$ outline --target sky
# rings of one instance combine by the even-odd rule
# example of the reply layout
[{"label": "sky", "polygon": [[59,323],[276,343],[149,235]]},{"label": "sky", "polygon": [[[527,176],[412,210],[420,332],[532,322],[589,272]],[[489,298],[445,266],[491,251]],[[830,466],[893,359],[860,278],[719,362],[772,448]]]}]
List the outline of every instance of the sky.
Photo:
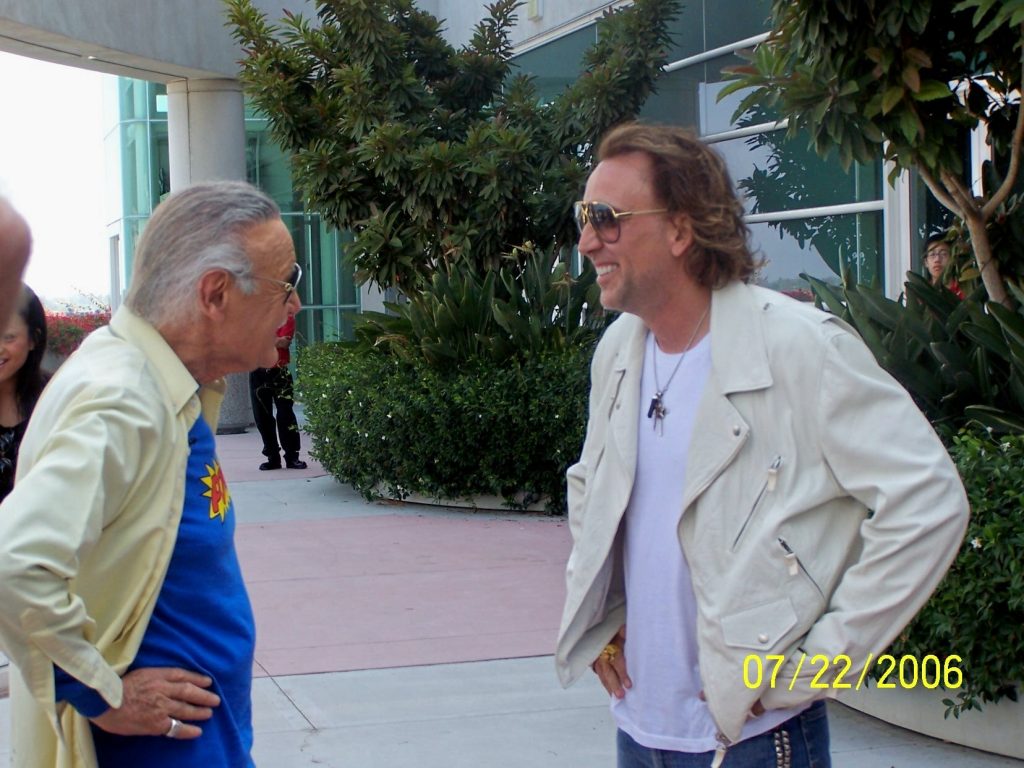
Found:
[{"label": "sky", "polygon": [[[88,304],[79,294],[91,294],[109,300],[109,250],[106,225],[115,213],[105,210],[107,200],[104,155],[103,84],[108,75],[57,65],[0,52],[0,193],[9,199],[31,226],[34,246],[25,280],[53,309],[65,302]],[[109,116],[112,126],[116,116]]]}]

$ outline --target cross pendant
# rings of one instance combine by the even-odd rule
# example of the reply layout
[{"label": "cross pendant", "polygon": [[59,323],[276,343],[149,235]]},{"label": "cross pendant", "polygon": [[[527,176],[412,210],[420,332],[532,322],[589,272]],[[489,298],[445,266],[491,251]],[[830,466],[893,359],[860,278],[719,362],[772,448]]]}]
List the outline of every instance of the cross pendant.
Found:
[{"label": "cross pendant", "polygon": [[662,392],[657,392],[651,401],[647,415],[648,418],[653,418],[653,429],[663,428],[661,423],[667,414],[667,410],[662,401]]}]

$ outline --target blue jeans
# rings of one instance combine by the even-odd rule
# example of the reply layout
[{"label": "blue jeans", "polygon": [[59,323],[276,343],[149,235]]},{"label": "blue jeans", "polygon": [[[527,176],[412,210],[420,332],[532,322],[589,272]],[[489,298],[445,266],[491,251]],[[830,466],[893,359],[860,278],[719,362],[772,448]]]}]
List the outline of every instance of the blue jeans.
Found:
[{"label": "blue jeans", "polygon": [[[775,729],[739,742],[728,749],[721,768],[830,768],[829,734],[825,702],[818,701],[800,714],[784,722]],[[710,768],[715,752],[687,753],[647,748],[638,744],[627,734],[620,730],[617,734],[617,768]]]}]

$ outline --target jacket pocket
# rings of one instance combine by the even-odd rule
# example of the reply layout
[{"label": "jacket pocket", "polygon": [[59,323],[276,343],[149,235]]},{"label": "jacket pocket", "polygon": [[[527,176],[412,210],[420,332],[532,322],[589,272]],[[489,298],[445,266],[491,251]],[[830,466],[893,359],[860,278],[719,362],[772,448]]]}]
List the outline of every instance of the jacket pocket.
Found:
[{"label": "jacket pocket", "polygon": [[774,648],[784,636],[797,625],[798,617],[789,598],[784,598],[722,617],[721,624],[725,644],[730,647],[762,650]]},{"label": "jacket pocket", "polygon": [[748,529],[755,515],[766,499],[776,488],[779,470],[782,463],[782,456],[776,456],[768,467],[764,481],[753,503],[737,533],[729,551],[735,552]]},{"label": "jacket pocket", "polygon": [[817,582],[811,575],[797,555],[784,538],[779,537],[778,542],[782,550],[790,576],[796,576],[802,573],[805,578],[810,582],[821,597],[823,602],[827,602],[823,592]]}]

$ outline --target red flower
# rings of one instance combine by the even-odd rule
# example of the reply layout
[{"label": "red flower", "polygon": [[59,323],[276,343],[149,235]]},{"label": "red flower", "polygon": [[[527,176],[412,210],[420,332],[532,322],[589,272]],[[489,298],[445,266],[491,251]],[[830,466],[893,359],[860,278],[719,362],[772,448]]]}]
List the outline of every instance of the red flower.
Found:
[{"label": "red flower", "polygon": [[70,310],[66,312],[47,312],[47,349],[60,356],[67,356],[74,352],[85,337],[92,331],[109,323],[111,315],[109,307],[81,312]]}]

